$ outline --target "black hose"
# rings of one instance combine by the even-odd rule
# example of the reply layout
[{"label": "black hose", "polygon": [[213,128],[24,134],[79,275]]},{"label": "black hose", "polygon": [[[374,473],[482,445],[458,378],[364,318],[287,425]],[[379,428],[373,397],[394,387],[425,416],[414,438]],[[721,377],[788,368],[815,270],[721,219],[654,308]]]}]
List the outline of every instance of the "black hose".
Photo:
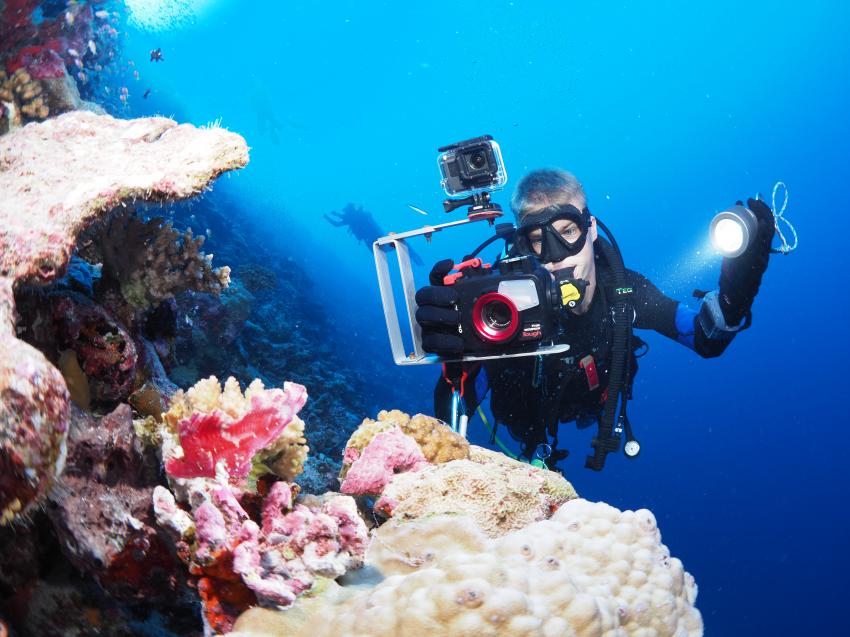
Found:
[{"label": "black hose", "polygon": [[593,456],[587,456],[585,466],[596,471],[603,469],[607,453],[619,450],[620,440],[613,432],[618,404],[626,389],[628,358],[628,343],[631,331],[632,314],[631,293],[627,286],[625,275],[625,269],[619,248],[610,230],[597,218],[597,225],[603,229],[611,243],[601,238],[597,239],[596,245],[611,268],[613,273],[616,295],[613,311],[613,327],[611,367],[609,373],[608,394],[599,423],[597,436],[591,442],[594,452]]}]

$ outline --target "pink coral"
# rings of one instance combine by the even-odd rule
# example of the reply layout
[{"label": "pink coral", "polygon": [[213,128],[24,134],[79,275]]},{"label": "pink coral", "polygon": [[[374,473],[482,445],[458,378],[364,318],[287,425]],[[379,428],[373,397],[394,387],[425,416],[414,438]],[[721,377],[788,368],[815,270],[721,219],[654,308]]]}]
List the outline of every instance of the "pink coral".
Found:
[{"label": "pink coral", "polygon": [[259,451],[277,439],[306,401],[306,388],[296,383],[286,382],[283,390],[277,388],[263,390],[251,396],[251,409],[236,421],[219,408],[209,413],[195,413],[177,423],[183,456],[166,459],[166,470],[171,476],[181,478],[216,477],[216,466],[222,465],[231,478],[244,479],[250,471],[252,457]]},{"label": "pink coral", "polygon": [[242,528],[242,540],[234,551],[233,568],[257,595],[259,601],[285,607],[292,604],[298,596],[312,587],[317,575],[332,578],[340,577],[348,570],[362,566],[368,541],[368,532],[364,522],[359,516],[353,499],[347,496],[331,496],[318,507],[301,504],[292,505],[291,490],[287,483],[279,482],[274,484],[264,504],[262,529],[252,521],[245,522]]},{"label": "pink coral", "polygon": [[290,606],[298,596],[314,586],[317,576],[337,578],[349,570],[362,566],[368,542],[368,532],[352,497],[334,494],[297,503],[292,500],[297,487],[287,482],[273,483],[262,505],[262,525],[250,517],[243,506],[253,511],[252,498],[232,487],[218,486],[209,491],[195,493],[192,514],[196,542],[191,553],[185,539],[191,535],[184,519],[189,513],[177,507],[170,493],[160,486],[154,496],[154,507],[158,523],[169,531],[176,542],[185,547],[184,553],[190,561],[190,571],[206,580],[205,586],[212,592],[226,581],[232,587],[234,577],[262,603],[283,606]]},{"label": "pink coral", "polygon": [[397,473],[411,471],[417,471],[429,465],[416,441],[402,432],[397,426],[387,431],[379,433],[372,439],[349,469],[341,487],[343,493],[355,495],[379,495]]}]

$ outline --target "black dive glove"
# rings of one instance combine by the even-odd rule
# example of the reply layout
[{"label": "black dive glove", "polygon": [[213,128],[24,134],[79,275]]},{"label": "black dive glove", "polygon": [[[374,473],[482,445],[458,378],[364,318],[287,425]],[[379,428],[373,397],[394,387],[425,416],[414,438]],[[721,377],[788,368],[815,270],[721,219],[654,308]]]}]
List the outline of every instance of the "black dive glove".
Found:
[{"label": "black dive glove", "polygon": [[[750,198],[747,202],[747,206],[756,216],[758,223],[758,229],[753,243],[745,253],[735,258],[725,257],[722,262],[719,284],[719,304],[727,325],[731,327],[738,326],[749,311],[757,293],[764,273],[768,265],[772,240],[775,230],[774,216],[767,204],[760,200]],[[742,205],[739,200],[738,205]]]},{"label": "black dive glove", "polygon": [[459,334],[460,314],[456,308],[457,293],[453,286],[446,286],[442,283],[444,278],[454,266],[452,259],[446,259],[435,264],[429,275],[430,285],[418,290],[415,297],[418,307],[415,318],[422,330],[422,346],[424,351],[445,356],[461,354],[463,350],[463,340]]}]

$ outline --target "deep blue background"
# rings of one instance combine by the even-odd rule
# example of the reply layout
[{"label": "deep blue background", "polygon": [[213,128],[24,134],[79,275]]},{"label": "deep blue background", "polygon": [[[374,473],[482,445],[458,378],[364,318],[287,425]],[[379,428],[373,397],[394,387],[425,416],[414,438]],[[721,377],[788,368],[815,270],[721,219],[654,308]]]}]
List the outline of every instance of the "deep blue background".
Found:
[{"label": "deep blue background", "polygon": [[[698,601],[709,635],[843,635],[847,625],[840,607],[848,595],[847,429],[848,203],[848,5],[836,1],[778,2],[431,2],[400,9],[401,3],[326,2],[249,3],[219,0],[201,8],[195,21],[169,31],[130,30],[125,53],[142,72],[130,85],[129,117],[159,112],[199,124],[215,121],[244,135],[252,148],[252,164],[216,187],[236,194],[253,209],[253,218],[233,221],[258,228],[265,242],[305,262],[340,331],[330,336],[368,372],[374,404],[414,411],[430,409],[434,369],[396,369],[390,358],[370,254],[343,230],[330,227],[320,216],[351,201],[367,207],[387,230],[399,231],[448,220],[441,211],[435,147],[488,132],[501,143],[511,183],[497,198],[506,206],[513,186],[524,171],[541,166],[567,167],[585,183],[591,209],[615,231],[628,266],[646,274],[665,292],[688,303],[691,289],[715,287],[720,261],[705,245],[707,224],[715,211],[784,180],[790,188],[789,216],[802,236],[798,252],[773,258],[754,308],[753,328],[736,340],[721,359],[706,361],[658,335],[650,334],[651,353],[642,364],[630,413],[644,451],[635,463],[613,456],[602,475],[581,468],[591,432],[560,436],[573,450],[566,473],[583,496],[627,508],[649,507],[657,514],[665,541],[701,585]],[[488,235],[484,226],[415,245],[428,263],[447,256],[458,257]],[[148,63],[148,50],[162,46],[165,63]],[[260,125],[276,121],[278,141]],[[410,211],[406,203],[427,209],[429,218]],[[471,437],[482,439],[481,424],[475,421]]]}]

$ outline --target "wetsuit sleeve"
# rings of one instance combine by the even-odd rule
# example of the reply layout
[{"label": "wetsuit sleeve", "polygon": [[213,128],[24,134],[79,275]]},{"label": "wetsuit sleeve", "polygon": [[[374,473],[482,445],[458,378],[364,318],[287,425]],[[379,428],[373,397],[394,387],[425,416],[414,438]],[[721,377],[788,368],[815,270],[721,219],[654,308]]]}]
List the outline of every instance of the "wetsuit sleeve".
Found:
[{"label": "wetsuit sleeve", "polygon": [[698,320],[698,313],[664,294],[644,276],[631,270],[627,270],[627,278],[634,291],[633,298],[635,313],[635,327],[642,329],[652,329],[670,338],[691,349],[704,358],[717,357],[724,351],[731,339],[709,339],[705,334]]}]

